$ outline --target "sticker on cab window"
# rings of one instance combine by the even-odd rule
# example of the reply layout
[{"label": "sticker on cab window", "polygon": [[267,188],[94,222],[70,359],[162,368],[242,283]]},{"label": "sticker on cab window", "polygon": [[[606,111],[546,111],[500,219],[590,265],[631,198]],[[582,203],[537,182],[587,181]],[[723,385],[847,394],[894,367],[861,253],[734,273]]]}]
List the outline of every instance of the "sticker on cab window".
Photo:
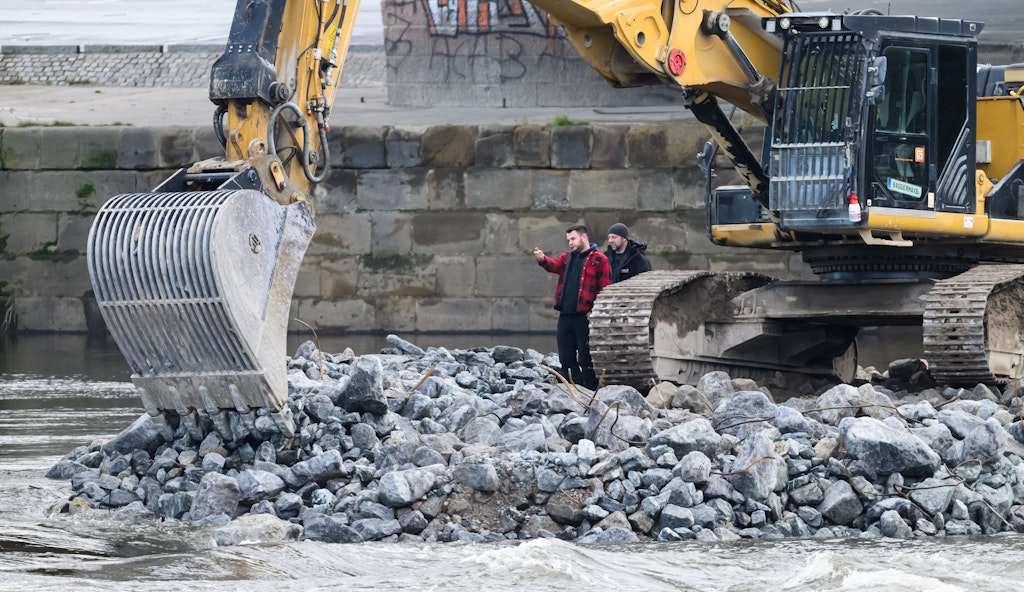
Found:
[{"label": "sticker on cab window", "polygon": [[917,185],[896,179],[889,177],[891,178],[887,178],[887,187],[892,191],[912,197],[916,198],[920,198],[922,194],[922,187]]}]

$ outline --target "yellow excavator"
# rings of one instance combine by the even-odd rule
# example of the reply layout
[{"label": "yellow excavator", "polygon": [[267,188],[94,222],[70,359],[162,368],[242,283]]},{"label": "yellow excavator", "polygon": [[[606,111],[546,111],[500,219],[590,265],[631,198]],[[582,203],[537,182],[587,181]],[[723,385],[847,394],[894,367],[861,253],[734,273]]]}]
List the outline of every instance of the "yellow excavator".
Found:
[{"label": "yellow excavator", "polygon": [[[595,364],[608,381],[650,387],[652,379],[691,384],[712,369],[758,379],[793,373],[851,380],[856,372],[858,331],[866,326],[923,325],[923,350],[934,378],[949,384],[1001,383],[1022,377],[1024,358],[1024,143],[1024,66],[978,66],[976,41],[983,24],[966,20],[884,15],[876,11],[802,13],[786,0],[531,0],[564,27],[568,40],[592,67],[615,86],[677,85],[693,114],[714,137],[699,158],[707,179],[708,238],[720,245],[799,252],[819,281],[781,281],[756,273],[650,272],[604,289],[591,316],[591,348]],[[763,146],[750,148],[718,102],[727,102],[764,124]],[[714,155],[721,148],[745,184],[712,188]]]},{"label": "yellow excavator", "polygon": [[114,196],[99,211],[89,235],[87,257],[91,281],[103,318],[128,363],[147,412],[155,416],[169,410],[177,413],[194,432],[200,415],[210,417],[221,434],[231,434],[225,409],[238,411],[243,421],[255,422],[257,413],[270,416],[285,434],[295,430],[287,405],[286,340],[291,298],[300,264],[315,228],[309,192],[327,174],[329,121],[358,8],[359,0],[238,0],[225,51],[211,69],[210,98],[215,105],[214,127],[225,156],[180,169],[151,192]]}]

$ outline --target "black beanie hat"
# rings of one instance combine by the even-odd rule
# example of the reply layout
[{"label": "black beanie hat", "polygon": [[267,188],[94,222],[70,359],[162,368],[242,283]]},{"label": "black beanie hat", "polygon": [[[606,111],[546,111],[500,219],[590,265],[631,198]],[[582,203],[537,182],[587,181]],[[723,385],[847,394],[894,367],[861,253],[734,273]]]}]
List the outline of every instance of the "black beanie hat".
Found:
[{"label": "black beanie hat", "polygon": [[621,223],[614,223],[608,230],[608,234],[614,234],[629,239],[629,233],[628,229],[626,225]]}]

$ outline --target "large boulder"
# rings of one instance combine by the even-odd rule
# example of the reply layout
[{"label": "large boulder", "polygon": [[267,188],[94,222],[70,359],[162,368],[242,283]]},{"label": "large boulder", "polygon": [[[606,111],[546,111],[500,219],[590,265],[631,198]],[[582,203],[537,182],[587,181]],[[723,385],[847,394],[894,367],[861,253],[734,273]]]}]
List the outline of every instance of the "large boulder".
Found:
[{"label": "large boulder", "polygon": [[710,458],[715,457],[722,438],[714,429],[709,421],[703,418],[698,418],[691,421],[671,427],[652,436],[648,442],[647,448],[648,452],[655,447],[661,445],[667,445],[673,450],[677,458],[681,458],[694,451],[700,451]]},{"label": "large boulder", "polygon": [[848,482],[840,480],[833,483],[826,489],[823,500],[817,508],[826,519],[837,525],[848,525],[856,518],[863,513],[863,507],[856,494]]},{"label": "large boulder", "polygon": [[394,508],[405,507],[420,499],[433,488],[435,481],[435,475],[428,470],[418,468],[399,471],[393,471],[385,474],[380,478],[379,494],[380,500],[384,505]]},{"label": "large boulder", "polygon": [[236,479],[219,473],[207,473],[201,479],[193,501],[189,515],[191,521],[197,522],[206,518],[224,514],[229,518],[233,518],[240,500],[240,491]]},{"label": "large boulder", "polygon": [[733,470],[728,479],[735,489],[746,497],[761,502],[767,500],[770,494],[785,487],[787,480],[786,462],[774,451],[772,440],[760,433],[756,433],[743,442],[733,464]]},{"label": "large boulder", "polygon": [[844,418],[839,425],[845,457],[859,462],[849,463],[851,472],[855,467],[868,476],[900,473],[906,476],[930,476],[941,462],[941,458],[922,440],[906,429],[897,429],[886,423],[870,417]]},{"label": "large boulder", "polygon": [[348,411],[363,412],[379,415],[385,414],[388,410],[388,404],[383,385],[383,368],[379,358],[372,356],[365,356],[358,359],[352,370],[351,376],[340,397],[339,406]]},{"label": "large boulder", "polygon": [[754,433],[772,427],[770,422],[775,419],[777,408],[773,401],[764,393],[760,391],[740,391],[720,403],[715,410],[712,417],[713,424],[719,433],[726,433],[740,438],[744,438]]}]

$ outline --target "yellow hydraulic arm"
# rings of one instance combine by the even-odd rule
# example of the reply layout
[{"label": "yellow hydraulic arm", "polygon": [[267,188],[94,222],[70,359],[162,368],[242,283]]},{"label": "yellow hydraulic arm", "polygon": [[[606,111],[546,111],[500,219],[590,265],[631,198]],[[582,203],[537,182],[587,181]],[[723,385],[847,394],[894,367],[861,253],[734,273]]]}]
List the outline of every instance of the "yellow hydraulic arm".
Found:
[{"label": "yellow hydraulic arm", "polygon": [[105,322],[130,366],[145,409],[155,417],[171,411],[199,438],[204,417],[209,418],[226,440],[235,437],[225,410],[239,414],[240,423],[253,430],[259,415],[270,415],[284,434],[295,430],[287,405],[286,342],[292,292],[303,256],[315,229],[310,193],[326,175],[330,158],[326,133],[358,7],[358,0],[238,0],[226,48],[211,70],[210,98],[217,106],[214,128],[225,154],[178,171],[151,192],[114,196],[99,211],[89,236],[88,257],[91,282]]},{"label": "yellow hydraulic arm", "polygon": [[782,43],[762,30],[759,19],[791,12],[788,3],[774,0],[667,0],[663,2],[648,0],[579,0],[534,0],[533,4],[547,11],[565,30],[569,41],[586,61],[615,86],[673,83],[697,93],[707,92],[724,99],[760,119],[766,119],[760,105],[767,96],[759,72],[778,74]]},{"label": "yellow hydraulic arm", "polygon": [[304,198],[323,177],[328,164],[326,133],[360,0],[248,0],[238,3],[226,52],[214,65],[211,74],[210,96],[226,117],[226,123],[218,116],[218,131],[225,148],[225,161],[233,168],[252,166],[259,172],[265,191],[283,205]]},{"label": "yellow hydraulic arm", "polygon": [[759,162],[716,103],[718,96],[765,123],[770,118],[775,82],[763,74],[778,75],[781,57],[781,41],[761,29],[761,19],[792,12],[788,2],[780,0],[666,0],[662,3],[649,0],[533,0],[533,4],[549,12],[553,20],[564,27],[569,41],[586,61],[613,85],[623,87],[650,84],[676,84],[685,93],[688,105],[698,120],[706,125],[752,190],[755,198],[766,205],[768,179]]}]

